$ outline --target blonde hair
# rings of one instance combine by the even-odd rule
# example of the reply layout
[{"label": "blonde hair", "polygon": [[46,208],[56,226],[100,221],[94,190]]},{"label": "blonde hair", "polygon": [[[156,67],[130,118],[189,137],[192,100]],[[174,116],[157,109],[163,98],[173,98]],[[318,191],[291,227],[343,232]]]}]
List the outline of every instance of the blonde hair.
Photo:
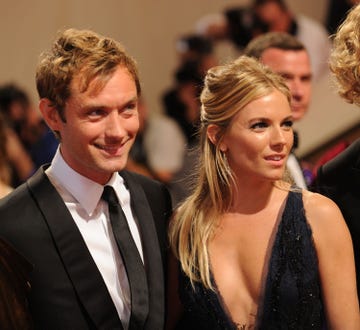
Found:
[{"label": "blonde hair", "polygon": [[333,49],[330,58],[330,69],[334,74],[338,88],[338,94],[348,102],[360,105],[360,4],[350,10],[345,20],[339,27],[333,39]]},{"label": "blonde hair", "polygon": [[[219,148],[224,135],[235,115],[251,102],[278,90],[285,95],[290,103],[290,96],[288,88],[282,78],[254,59],[246,56],[242,56],[235,61],[225,65],[215,67],[209,70],[205,78],[204,85],[200,98],[201,104],[201,124],[199,130],[199,146],[200,158],[198,166],[196,184],[193,192],[176,211],[170,225],[169,237],[174,254],[180,261],[182,269],[189,278],[192,284],[196,281],[202,282],[205,287],[212,288],[210,273],[208,249],[208,243],[214,231],[219,215],[228,210],[231,202],[234,178],[228,165],[224,154]],[[207,138],[207,128],[211,123],[220,127],[215,145]]]}]

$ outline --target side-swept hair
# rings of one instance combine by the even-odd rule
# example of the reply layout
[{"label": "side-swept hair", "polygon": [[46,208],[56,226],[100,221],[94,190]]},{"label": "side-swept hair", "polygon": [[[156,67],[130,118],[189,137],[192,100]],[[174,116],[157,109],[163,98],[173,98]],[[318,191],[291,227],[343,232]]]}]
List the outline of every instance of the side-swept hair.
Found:
[{"label": "side-swept hair", "polygon": [[63,112],[65,104],[71,94],[70,85],[76,75],[79,79],[80,87],[80,92],[85,92],[89,86],[90,82],[96,78],[97,88],[101,90],[119,65],[126,67],[135,82],[138,94],[140,94],[141,90],[137,67],[135,62],[126,52],[122,45],[118,42],[108,37],[102,36],[92,31],[88,30],[67,29],[59,34],[58,38],[54,41],[50,50],[43,53],[38,64],[36,72],[36,83],[39,97],[49,99],[57,109],[62,119],[65,120]]}]

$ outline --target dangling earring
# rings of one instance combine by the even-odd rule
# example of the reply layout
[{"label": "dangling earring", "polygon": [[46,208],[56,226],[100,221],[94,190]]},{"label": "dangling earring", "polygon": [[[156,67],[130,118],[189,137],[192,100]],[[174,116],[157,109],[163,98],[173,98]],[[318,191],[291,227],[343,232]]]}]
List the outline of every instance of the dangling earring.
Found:
[{"label": "dangling earring", "polygon": [[223,157],[223,161],[226,171],[228,175],[231,175],[232,172],[228,162],[227,157],[225,152],[222,152]]}]

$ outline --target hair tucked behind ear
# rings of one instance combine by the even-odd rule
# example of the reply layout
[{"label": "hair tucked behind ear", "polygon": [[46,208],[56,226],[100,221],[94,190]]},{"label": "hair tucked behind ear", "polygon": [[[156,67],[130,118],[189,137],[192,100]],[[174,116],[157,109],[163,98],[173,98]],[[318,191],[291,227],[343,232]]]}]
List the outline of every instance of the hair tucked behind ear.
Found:
[{"label": "hair tucked behind ear", "polygon": [[[234,187],[234,177],[227,163],[225,155],[220,149],[220,145],[225,132],[235,115],[249,103],[261,97],[269,94],[276,89],[283,93],[290,100],[288,88],[281,78],[252,58],[243,56],[235,61],[225,65],[215,67],[209,70],[205,78],[203,90],[200,97],[201,103],[201,125],[199,130],[200,140],[199,148],[200,158],[197,170],[197,177],[193,192],[177,210],[171,223],[169,235],[172,248],[175,254],[179,258],[182,269],[192,282],[201,281],[207,288],[212,288],[208,247],[208,243],[216,227],[219,216],[228,210],[232,201]],[[207,135],[209,124],[218,126],[216,141],[211,142]]]}]

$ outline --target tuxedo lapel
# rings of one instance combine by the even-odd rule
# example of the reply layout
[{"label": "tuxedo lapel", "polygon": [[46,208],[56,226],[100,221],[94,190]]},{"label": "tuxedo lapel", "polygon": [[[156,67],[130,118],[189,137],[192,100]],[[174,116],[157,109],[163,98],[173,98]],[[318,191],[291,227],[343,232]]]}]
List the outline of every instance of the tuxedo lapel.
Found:
[{"label": "tuxedo lapel", "polygon": [[[352,167],[346,180],[343,182],[344,186],[342,194],[338,197],[343,201],[340,202],[341,206],[346,205],[342,211],[344,215],[348,220],[348,226],[351,227],[351,232],[360,233],[360,221],[358,221],[358,216],[360,213],[360,202],[359,204],[360,198],[360,169],[356,167]],[[349,219],[351,219],[351,223],[349,223]]]},{"label": "tuxedo lapel", "polygon": [[120,172],[130,192],[132,210],[134,211],[139,224],[144,256],[144,260],[149,290],[149,316],[147,320],[145,329],[155,329],[159,324],[163,324],[164,306],[164,279],[163,266],[159,243],[152,213],[147,198],[141,185],[130,176],[132,175],[126,172]]},{"label": "tuxedo lapel", "polygon": [[106,329],[122,329],[121,323],[114,305],[101,275],[87,248],[82,236],[62,199],[48,179],[44,172],[44,169],[40,169],[28,182],[29,189],[37,203],[47,223],[48,227],[73,287],[89,317],[97,328]]},{"label": "tuxedo lapel", "polygon": [[[360,181],[360,168],[358,167],[352,167],[350,171],[350,173],[347,179],[348,179],[352,186],[356,186],[357,189],[359,189]],[[356,185],[353,184],[356,183]]]}]

